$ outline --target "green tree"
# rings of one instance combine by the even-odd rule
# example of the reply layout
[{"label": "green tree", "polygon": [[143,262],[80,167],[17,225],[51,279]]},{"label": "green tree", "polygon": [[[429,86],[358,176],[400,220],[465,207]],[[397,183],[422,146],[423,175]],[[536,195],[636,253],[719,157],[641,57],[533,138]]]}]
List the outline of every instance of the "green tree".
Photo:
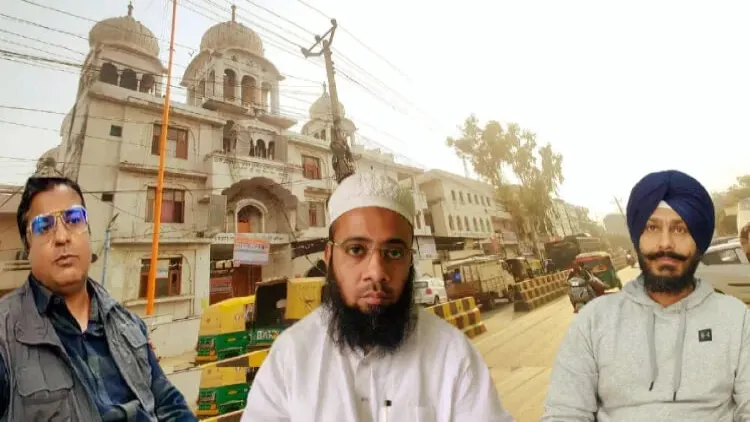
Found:
[{"label": "green tree", "polygon": [[737,233],[737,221],[735,213],[728,215],[727,211],[731,210],[735,210],[739,201],[746,198],[750,198],[750,175],[745,175],[737,178],[737,182],[726,190],[721,192],[716,192],[712,194],[716,213],[716,227],[717,231],[720,236],[733,235]]},{"label": "green tree", "polygon": [[[486,181],[494,186],[507,210],[514,216],[514,221],[519,234],[531,234],[536,247],[536,233],[550,234],[553,230],[549,216],[552,205],[552,199],[563,181],[562,166],[562,155],[554,152],[550,144],[539,146],[534,133],[523,129],[514,122],[503,127],[498,121],[492,120],[481,127],[478,118],[472,113],[459,128],[460,136],[456,138],[448,137],[446,141],[447,146],[452,147],[458,157],[471,163],[474,172]],[[502,175],[505,170],[511,171],[521,183],[517,186],[510,186]],[[530,227],[526,228],[526,221]]]}]

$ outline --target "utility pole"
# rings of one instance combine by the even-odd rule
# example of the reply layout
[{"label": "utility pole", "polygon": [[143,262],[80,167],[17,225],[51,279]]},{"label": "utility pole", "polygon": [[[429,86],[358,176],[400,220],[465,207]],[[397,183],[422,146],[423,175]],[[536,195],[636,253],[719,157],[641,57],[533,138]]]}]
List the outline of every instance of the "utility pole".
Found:
[{"label": "utility pole", "polygon": [[624,211],[618,198],[615,195],[614,199],[615,203],[617,206],[621,215],[625,218],[626,218],[626,215]]},{"label": "utility pole", "polygon": [[[354,173],[354,169],[352,153],[341,128],[341,118],[335,76],[334,64],[332,57],[331,45],[337,26],[336,19],[331,20],[332,27],[322,36],[315,36],[316,42],[308,49],[301,47],[302,54],[307,58],[323,56],[325,61],[326,70],[330,95],[331,108],[333,121],[333,129],[331,138],[330,147],[333,155],[332,160],[332,164],[336,179],[338,183],[348,176]],[[321,50],[313,54],[312,49],[316,48],[320,44]]]},{"label": "utility pole", "polygon": [[162,206],[163,190],[165,167],[166,144],[169,125],[169,119],[171,91],[171,81],[173,62],[176,18],[177,6],[177,0],[172,0],[172,18],[167,73],[166,89],[163,108],[162,121],[159,143],[159,163],[156,192],[154,201],[153,226],[152,246],[147,288],[147,296],[146,315],[151,316],[154,311],[157,266],[159,250],[160,225]]},{"label": "utility pole", "polygon": [[105,239],[104,252],[102,274],[101,281],[102,287],[106,286],[106,273],[108,261],[108,257],[111,244],[110,239],[110,235],[112,226],[119,214],[120,213],[116,213],[112,218],[108,224],[107,228],[105,232]]}]

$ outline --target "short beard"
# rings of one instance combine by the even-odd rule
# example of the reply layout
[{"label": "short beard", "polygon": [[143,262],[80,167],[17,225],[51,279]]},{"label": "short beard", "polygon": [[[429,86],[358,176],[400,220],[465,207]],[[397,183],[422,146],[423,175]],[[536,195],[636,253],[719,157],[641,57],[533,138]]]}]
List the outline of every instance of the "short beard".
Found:
[{"label": "short beard", "polygon": [[[637,251],[639,264],[642,271],[645,290],[652,293],[658,293],[677,294],[682,292],[689,288],[695,288],[696,282],[694,276],[700,261],[700,255],[689,257],[674,253],[650,254],[646,256],[641,251]],[[675,276],[663,276],[655,274],[649,269],[648,262],[651,260],[657,259],[662,256],[666,256],[687,263],[683,274]]]},{"label": "short beard", "polygon": [[408,278],[401,295],[395,304],[375,308],[371,313],[362,312],[358,307],[347,305],[334,275],[332,260],[328,266],[323,299],[323,306],[330,314],[328,333],[333,342],[342,350],[347,349],[354,351],[368,352],[372,350],[378,353],[391,354],[398,350],[415,329],[417,320],[416,306],[413,299],[414,269],[410,268]]}]

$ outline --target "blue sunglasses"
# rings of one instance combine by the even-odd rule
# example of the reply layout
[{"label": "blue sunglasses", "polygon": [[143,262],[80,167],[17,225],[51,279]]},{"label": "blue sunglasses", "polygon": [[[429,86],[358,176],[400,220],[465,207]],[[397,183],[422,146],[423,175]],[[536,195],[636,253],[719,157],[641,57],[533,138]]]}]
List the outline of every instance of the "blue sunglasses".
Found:
[{"label": "blue sunglasses", "polygon": [[68,209],[52,213],[37,215],[29,222],[29,230],[33,235],[38,236],[44,235],[54,230],[57,224],[58,218],[66,228],[72,231],[84,231],[88,225],[88,219],[87,210],[82,206],[77,205]]}]

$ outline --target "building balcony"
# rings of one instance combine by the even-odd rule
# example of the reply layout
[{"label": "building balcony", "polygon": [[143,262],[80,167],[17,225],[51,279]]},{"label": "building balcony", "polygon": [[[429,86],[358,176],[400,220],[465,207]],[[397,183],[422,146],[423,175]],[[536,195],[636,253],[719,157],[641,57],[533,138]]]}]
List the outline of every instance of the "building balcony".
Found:
[{"label": "building balcony", "polygon": [[275,108],[265,104],[260,104],[244,101],[237,97],[227,97],[220,95],[213,95],[200,98],[198,101],[202,107],[208,110],[233,113],[243,115],[250,115],[254,116],[259,120],[265,123],[285,130],[294,126],[297,122],[294,118],[280,114]]},{"label": "building balcony", "polygon": [[[291,243],[291,237],[289,233],[248,233],[255,239],[268,241],[270,245],[279,245]],[[223,233],[219,233],[214,236],[212,240],[212,245],[234,245],[236,234],[229,232],[225,232]]]},{"label": "building balcony", "polygon": [[20,287],[27,280],[31,268],[29,260],[11,260],[9,261],[0,261],[0,294],[2,294]]},{"label": "building balcony", "polygon": [[265,178],[279,184],[289,183],[292,179],[292,173],[301,173],[303,167],[271,159],[214,152],[207,156],[205,170],[210,176],[210,186],[217,188],[224,188],[242,180],[250,180],[256,178]]}]

